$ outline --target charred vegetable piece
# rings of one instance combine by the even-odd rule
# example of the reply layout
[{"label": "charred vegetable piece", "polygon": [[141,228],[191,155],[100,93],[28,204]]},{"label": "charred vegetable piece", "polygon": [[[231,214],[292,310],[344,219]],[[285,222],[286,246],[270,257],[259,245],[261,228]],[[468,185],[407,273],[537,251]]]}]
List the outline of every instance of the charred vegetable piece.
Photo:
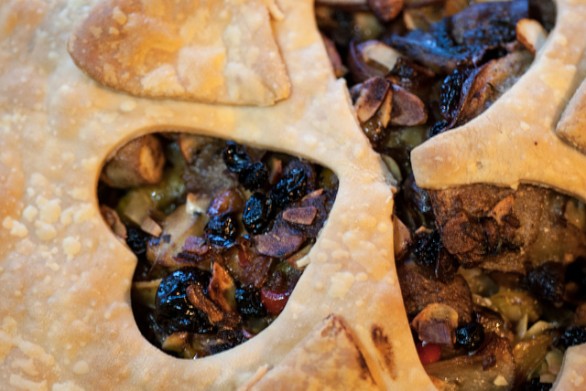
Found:
[{"label": "charred vegetable piece", "polygon": [[456,275],[452,281],[448,283],[444,283],[431,276],[422,268],[414,264],[409,263],[402,266],[398,271],[400,279],[401,289],[403,293],[407,313],[412,316],[416,315],[428,305],[434,303],[440,303],[448,305],[458,312],[458,318],[459,322],[467,323],[472,320],[472,299],[470,290],[463,277]]},{"label": "charred vegetable piece", "polygon": [[492,52],[504,49],[506,44],[516,40],[515,29],[517,21],[528,16],[527,1],[513,1],[511,2],[492,2],[475,4],[455,15],[433,24],[429,31],[415,30],[404,36],[393,35],[386,41],[389,45],[411,58],[435,71],[448,73],[460,66],[470,66],[479,64],[482,60]]}]

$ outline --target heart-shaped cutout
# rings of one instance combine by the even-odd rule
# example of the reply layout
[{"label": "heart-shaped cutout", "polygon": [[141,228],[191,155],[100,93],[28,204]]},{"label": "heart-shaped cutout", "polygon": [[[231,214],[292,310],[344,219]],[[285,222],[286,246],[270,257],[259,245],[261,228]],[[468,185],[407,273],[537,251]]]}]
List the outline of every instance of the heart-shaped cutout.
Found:
[{"label": "heart-shaped cutout", "polygon": [[139,329],[151,343],[168,353],[184,358],[204,357],[230,348],[248,340],[268,326],[283,310],[306,264],[304,257],[310,250],[326,220],[337,193],[338,180],[331,170],[285,154],[268,152],[217,139],[189,134],[169,134],[147,134],[131,141],[117,150],[104,166],[99,187],[100,208],[106,221],[116,235],[127,243],[138,259],[132,291],[132,305]]}]

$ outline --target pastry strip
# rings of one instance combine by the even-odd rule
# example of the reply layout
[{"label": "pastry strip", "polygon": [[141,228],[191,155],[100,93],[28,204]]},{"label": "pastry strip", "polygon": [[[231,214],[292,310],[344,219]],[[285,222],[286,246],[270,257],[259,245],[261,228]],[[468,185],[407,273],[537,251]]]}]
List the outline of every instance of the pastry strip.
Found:
[{"label": "pastry strip", "polygon": [[514,187],[523,182],[546,185],[585,200],[586,193],[586,156],[557,137],[554,131],[557,122],[566,104],[586,74],[586,64],[584,60],[586,28],[586,4],[582,1],[558,0],[558,20],[556,26],[531,67],[519,81],[484,113],[465,125],[435,137],[413,150],[412,161],[415,178],[420,187],[438,189],[474,183],[483,183]]}]

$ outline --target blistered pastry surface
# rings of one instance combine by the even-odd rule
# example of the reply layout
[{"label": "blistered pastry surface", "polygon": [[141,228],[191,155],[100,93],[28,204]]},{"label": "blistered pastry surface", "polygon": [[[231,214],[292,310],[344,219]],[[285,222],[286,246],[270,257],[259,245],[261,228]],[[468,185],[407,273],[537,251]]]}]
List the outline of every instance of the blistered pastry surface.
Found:
[{"label": "blistered pastry surface", "polygon": [[[313,3],[308,0],[283,0],[276,2],[285,17],[273,26],[292,82],[292,97],[270,108],[250,108],[206,105],[181,101],[140,99],[102,87],[77,68],[65,49],[74,25],[98,2],[15,0],[0,5],[0,196],[0,282],[4,296],[0,303],[0,383],[8,387],[46,390],[115,389],[232,389],[246,382],[260,369],[275,367],[327,314],[336,313],[348,321],[378,383],[402,389],[428,389],[432,387],[417,358],[404,311],[393,261],[391,212],[393,197],[380,161],[361,132],[349,107],[345,84],[334,79],[313,18]],[[130,302],[130,286],[136,262],[132,253],[116,240],[99,215],[95,188],[103,160],[114,149],[141,134],[163,130],[184,131],[216,136],[308,158],[333,169],[341,180],[337,199],[326,224],[309,256],[309,264],[281,316],[255,339],[226,352],[194,361],[174,359],[152,346],[140,334],[133,318]],[[371,339],[373,327],[388,337],[391,345],[383,350]]]},{"label": "blistered pastry surface", "polygon": [[238,0],[204,1],[184,0],[174,2],[145,0],[108,0],[97,4],[75,29],[68,42],[69,50],[77,65],[100,83],[115,89],[139,96],[186,99],[204,102],[250,105],[270,105],[289,96],[290,90],[289,78],[271,28],[270,11],[263,0],[242,1]]},{"label": "blistered pastry surface", "polygon": [[514,187],[523,182],[541,184],[586,199],[586,155],[557,136],[554,130],[566,105],[586,75],[586,23],[586,0],[557,0],[558,20],[544,47],[539,51],[533,65],[519,81],[484,113],[465,125],[435,137],[413,150],[411,157],[416,181],[420,187],[438,189],[467,184],[484,183]]}]

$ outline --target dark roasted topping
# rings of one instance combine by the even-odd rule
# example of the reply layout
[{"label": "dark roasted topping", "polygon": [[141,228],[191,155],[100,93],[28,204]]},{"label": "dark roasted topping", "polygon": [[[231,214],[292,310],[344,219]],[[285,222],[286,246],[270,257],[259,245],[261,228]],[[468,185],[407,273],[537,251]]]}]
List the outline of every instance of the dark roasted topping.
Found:
[{"label": "dark roasted topping", "polygon": [[430,267],[434,267],[439,257],[440,251],[443,248],[438,230],[433,231],[424,231],[417,233],[414,238],[414,243],[412,249],[412,251],[415,256],[415,262],[423,266]]},{"label": "dark roasted topping", "polygon": [[444,79],[441,86],[440,97],[440,105],[439,107],[442,115],[446,120],[450,120],[454,118],[459,104],[463,86],[470,73],[470,69],[459,69],[457,68]]},{"label": "dark roasted topping", "polygon": [[145,233],[143,230],[131,226],[127,228],[127,235],[126,242],[130,248],[136,256],[141,256],[145,254],[147,249],[147,244],[151,236]]}]

